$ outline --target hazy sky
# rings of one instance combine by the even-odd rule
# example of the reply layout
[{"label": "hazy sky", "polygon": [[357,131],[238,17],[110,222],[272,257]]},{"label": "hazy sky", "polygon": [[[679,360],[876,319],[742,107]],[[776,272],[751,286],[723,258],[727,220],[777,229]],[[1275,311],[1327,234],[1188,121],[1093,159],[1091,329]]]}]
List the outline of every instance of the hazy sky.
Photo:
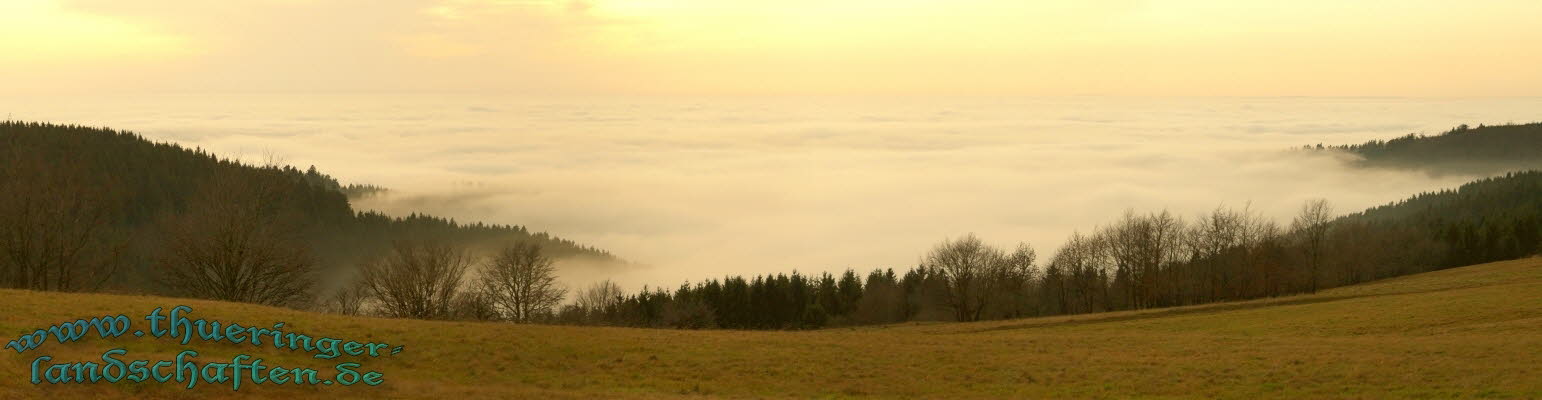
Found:
[{"label": "hazy sky", "polygon": [[0,0],[0,70],[8,90],[25,93],[118,92],[402,92],[437,91],[540,95],[684,94],[1149,95],[1506,96],[1542,93],[1542,0],[1275,1],[1007,0],[350,0],[328,1],[292,0]]}]

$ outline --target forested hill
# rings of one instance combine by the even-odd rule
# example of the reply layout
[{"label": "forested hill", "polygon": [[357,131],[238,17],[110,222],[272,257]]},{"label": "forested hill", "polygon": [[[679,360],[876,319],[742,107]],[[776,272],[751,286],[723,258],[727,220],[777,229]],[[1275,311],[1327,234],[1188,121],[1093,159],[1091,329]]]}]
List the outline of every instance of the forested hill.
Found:
[{"label": "forested hill", "polygon": [[1400,201],[1342,217],[1338,222],[1343,229],[1358,230],[1368,226],[1377,226],[1379,230],[1395,232],[1419,232],[1412,241],[1396,247],[1403,249],[1418,248],[1409,244],[1428,241],[1437,244],[1426,248],[1439,249],[1431,254],[1441,268],[1517,258],[1542,253],[1542,171],[1511,172],[1502,176],[1483,179],[1465,184],[1456,189],[1425,193]]},{"label": "forested hill", "polygon": [[[264,230],[279,230],[283,237],[305,244],[323,270],[344,270],[366,258],[382,253],[395,239],[446,242],[475,249],[518,241],[535,241],[553,258],[586,258],[592,261],[616,261],[607,252],[515,225],[462,224],[447,219],[423,215],[397,217],[353,210],[345,193],[366,193],[380,189],[365,185],[343,185],[312,168],[304,172],[291,166],[255,166],[170,143],[156,143],[130,132],[88,127],[6,121],[0,124],[0,219],[0,248],[8,259],[0,265],[30,265],[49,271],[48,260],[80,264],[109,263],[120,267],[109,285],[140,289],[152,284],[150,265],[165,252],[167,238],[182,234],[193,234],[221,227],[198,227],[199,223],[212,224],[208,215],[220,215],[223,221],[260,224]],[[67,290],[96,285],[92,278],[7,270],[4,286]]]},{"label": "forested hill", "polygon": [[1503,125],[1470,127],[1463,125],[1438,135],[1430,136],[1412,134],[1391,140],[1376,140],[1354,145],[1308,147],[1312,149],[1344,151],[1361,157],[1353,163],[1358,166],[1412,169],[1424,171],[1434,174],[1464,174],[1493,175],[1517,170],[1542,169],[1542,123],[1530,123],[1519,125]]}]

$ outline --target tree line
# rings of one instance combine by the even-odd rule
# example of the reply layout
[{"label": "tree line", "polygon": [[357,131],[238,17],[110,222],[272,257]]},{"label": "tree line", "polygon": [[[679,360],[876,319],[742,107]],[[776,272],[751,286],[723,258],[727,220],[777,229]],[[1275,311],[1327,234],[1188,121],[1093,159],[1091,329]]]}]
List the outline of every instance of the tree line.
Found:
[{"label": "tree line", "polygon": [[943,241],[925,253],[919,264],[900,273],[892,269],[876,269],[863,275],[849,269],[837,277],[827,273],[809,277],[798,273],[703,281],[670,291],[657,289],[624,296],[609,290],[613,299],[601,302],[576,302],[559,309],[552,320],[558,323],[688,328],[765,329],[806,329],[830,326],[891,323],[918,320],[974,321],[1174,306],[1307,292],[1323,284],[1316,249],[1324,248],[1331,212],[1324,200],[1308,203],[1293,226],[1285,229],[1245,209],[1220,208],[1189,221],[1166,212],[1140,214],[1130,211],[1114,222],[1086,234],[1074,233],[1052,257],[1041,261],[1033,247],[1022,243],[1010,248],[994,247],[973,234]]},{"label": "tree line", "polygon": [[1307,201],[1289,222],[1274,222],[1247,208],[1221,207],[1186,219],[1166,211],[1146,213],[1128,212],[1087,234],[1073,233],[1049,259],[1041,261],[1026,243],[1009,249],[991,246],[972,234],[941,242],[927,252],[919,264],[899,274],[893,269],[875,269],[864,276],[850,269],[839,275],[782,274],[711,279],[668,290],[656,288],[625,295],[612,283],[602,282],[580,292],[579,300],[553,311],[551,323],[682,328],[797,329],[924,320],[971,321],[1179,306],[1290,295],[1439,269],[1530,256],[1542,251],[1542,172],[1530,171],[1479,180],[1454,189],[1424,194],[1357,213],[1336,215],[1326,199]]}]

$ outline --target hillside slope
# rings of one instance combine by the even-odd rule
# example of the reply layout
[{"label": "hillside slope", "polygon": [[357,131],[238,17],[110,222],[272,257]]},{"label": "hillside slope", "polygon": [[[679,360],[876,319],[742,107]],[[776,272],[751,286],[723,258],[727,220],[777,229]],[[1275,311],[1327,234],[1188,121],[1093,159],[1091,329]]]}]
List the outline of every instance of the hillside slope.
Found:
[{"label": "hillside slope", "polygon": [[[240,394],[264,398],[448,398],[727,397],[1181,397],[1542,397],[1542,383],[1533,373],[1542,360],[1542,259],[1532,258],[1443,270],[1298,296],[1180,308],[963,324],[919,324],[797,332],[694,331],[437,322],[344,317],[257,306],[152,297],[0,291],[7,312],[0,319],[0,334],[13,335],[69,319],[101,314],[144,315],[149,309],[185,304],[194,308],[194,316],[264,326],[281,321],[290,329],[335,337],[406,344],[401,354],[358,362],[385,373],[385,383],[377,387],[243,386]],[[184,346],[167,339],[125,338],[112,340],[92,339],[64,345],[51,343],[22,355],[7,349],[0,358],[0,399],[48,395],[53,398],[234,397],[228,386],[202,385],[189,391],[172,384],[30,385],[28,364],[38,355],[52,355],[56,362],[94,360],[111,347],[126,347],[130,359],[167,360],[183,348],[193,348],[212,361],[243,352],[275,364],[327,369],[339,361],[315,360],[303,354],[245,345],[194,343]]]},{"label": "hillside slope", "polygon": [[[460,222],[422,214],[399,217],[353,208],[346,193],[379,190],[371,186],[343,185],[312,167],[304,172],[291,166],[254,165],[171,143],[153,142],[131,132],[70,125],[0,121],[0,193],[0,237],[39,237],[56,231],[83,235],[103,256],[125,264],[108,287],[141,291],[155,288],[153,263],[162,253],[178,219],[236,202],[257,202],[262,224],[274,227],[307,246],[321,268],[343,276],[360,261],[383,254],[393,240],[441,241],[480,250],[519,241],[538,243],[551,257],[580,259],[595,265],[624,265],[608,252],[523,226]],[[5,246],[7,242],[0,239],[0,249],[25,248],[32,245]],[[13,284],[9,287],[40,288],[34,285]],[[64,289],[92,289],[89,284]]]},{"label": "hillside slope", "polygon": [[1470,127],[1463,125],[1436,135],[1409,134],[1405,136],[1388,140],[1374,140],[1360,144],[1323,147],[1319,145],[1316,150],[1342,151],[1359,157],[1351,165],[1362,167],[1420,170],[1433,175],[1456,174],[1485,176],[1507,172],[1542,168],[1542,123],[1526,123]]}]

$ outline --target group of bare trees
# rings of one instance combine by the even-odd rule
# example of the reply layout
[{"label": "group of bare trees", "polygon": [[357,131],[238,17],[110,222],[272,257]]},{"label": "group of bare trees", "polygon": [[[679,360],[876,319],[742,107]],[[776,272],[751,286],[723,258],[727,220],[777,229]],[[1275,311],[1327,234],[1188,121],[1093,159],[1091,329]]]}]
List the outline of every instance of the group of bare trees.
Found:
[{"label": "group of bare trees", "polygon": [[332,300],[334,310],[345,313],[373,312],[382,315],[401,318],[438,319],[504,320],[522,323],[538,322],[548,317],[567,292],[556,283],[553,259],[542,255],[540,246],[534,243],[520,242],[502,248],[484,264],[465,249],[441,243],[398,241],[387,254],[362,265],[356,286],[342,288]]},{"label": "group of bare trees", "polygon": [[[622,310],[623,302],[629,297],[618,284],[606,278],[577,291],[572,302],[562,306],[557,314],[556,323],[600,325],[618,325],[613,319],[617,314],[627,314]],[[672,324],[696,317],[684,315],[687,310],[686,303],[683,302],[656,310],[658,314],[671,313],[666,324]],[[645,292],[639,296],[652,297],[663,295],[659,293],[649,293]]]},{"label": "group of bare trees", "polygon": [[[174,294],[199,298],[294,307],[311,306],[319,291],[320,272],[300,236],[305,227],[284,222],[299,220],[285,214],[297,209],[279,191],[282,175],[272,174],[272,181],[211,178],[190,202],[186,211],[167,218],[162,224],[165,240],[158,260],[161,283]],[[553,260],[543,255],[538,243],[518,242],[501,249],[484,264],[464,248],[441,242],[425,241],[398,241],[383,254],[360,265],[355,281],[337,289],[322,306],[336,312],[347,314],[373,313],[397,318],[500,320],[531,322],[546,317],[563,297],[564,290],[556,286]]]},{"label": "group of bare trees", "polygon": [[1304,205],[1288,230],[1245,207],[1238,209],[1219,207],[1188,222],[1166,211],[1146,214],[1126,212],[1121,218],[1086,235],[1075,232],[1042,268],[1036,265],[1033,251],[1023,244],[1012,254],[984,243],[973,235],[943,242],[926,255],[920,267],[924,275],[937,277],[943,289],[935,298],[960,321],[1171,306],[1272,296],[1318,290],[1328,254],[1333,217],[1331,208],[1325,200],[1311,200]]},{"label": "group of bare trees", "polygon": [[[1262,218],[1248,209],[1236,210],[1219,207],[1208,214],[1202,215],[1190,226],[1185,238],[1186,256],[1191,259],[1183,279],[1191,281],[1180,299],[1181,303],[1205,302],[1244,297],[1248,295],[1245,282],[1254,279],[1257,291],[1266,296],[1276,295],[1282,273],[1269,257],[1279,255],[1270,251],[1277,249],[1283,233],[1276,223]],[[1249,270],[1238,270],[1239,265],[1254,266]]]},{"label": "group of bare trees", "polygon": [[1016,303],[1011,299],[1028,289],[1032,280],[1036,253],[1026,244],[1019,245],[1015,251],[1009,253],[986,244],[972,234],[953,240],[947,240],[936,246],[926,257],[922,265],[937,273],[946,288],[942,298],[960,322],[980,320],[988,308]]},{"label": "group of bare trees", "polygon": [[1325,200],[1313,200],[1306,203],[1288,230],[1245,207],[1241,209],[1220,207],[1189,222],[1165,212],[1142,215],[1128,212],[1116,223],[1096,230],[1092,235],[1074,234],[1046,266],[1042,281],[1044,306],[1049,313],[1071,313],[1181,305],[1282,295],[1297,292],[1314,292],[1319,289],[1333,214]]},{"label": "group of bare trees", "polygon": [[462,290],[462,280],[474,261],[464,250],[441,244],[427,243],[399,242],[384,256],[364,264],[358,281],[381,315],[394,317],[424,319],[442,319],[451,315],[452,306]]},{"label": "group of bare trees", "polygon": [[[166,218],[162,225],[165,242],[158,260],[160,283],[174,294],[199,298],[294,307],[310,307],[316,297],[321,274],[300,235],[307,227],[285,222],[302,220],[287,214],[299,208],[282,195],[280,180],[289,178],[275,173],[268,180],[211,178],[190,201],[186,211]],[[500,320],[531,322],[547,317],[566,292],[556,284],[552,259],[543,255],[540,245],[529,241],[518,242],[500,249],[484,263],[463,247],[435,241],[397,241],[382,255],[361,264],[355,281],[336,290],[323,307],[344,314],[374,313],[397,318]]]},{"label": "group of bare trees", "polygon": [[620,286],[608,279],[596,283],[578,292],[573,305],[584,311],[605,310],[613,308],[619,304],[625,295]]},{"label": "group of bare trees", "polygon": [[70,165],[51,168],[42,163],[27,159],[31,155],[17,153],[14,148],[0,151],[0,287],[40,290],[69,291],[98,289],[122,267],[124,247],[119,239],[124,234],[113,227],[107,202],[118,201],[112,188],[88,187],[87,183],[71,179]]},{"label": "group of bare trees", "polygon": [[1167,267],[1180,259],[1183,254],[1183,237],[1186,228],[1181,220],[1165,211],[1142,216],[1128,210],[1120,221],[1100,232],[1114,271],[1113,278],[1127,295],[1126,300],[1132,308],[1143,308],[1158,304],[1164,288]]}]

